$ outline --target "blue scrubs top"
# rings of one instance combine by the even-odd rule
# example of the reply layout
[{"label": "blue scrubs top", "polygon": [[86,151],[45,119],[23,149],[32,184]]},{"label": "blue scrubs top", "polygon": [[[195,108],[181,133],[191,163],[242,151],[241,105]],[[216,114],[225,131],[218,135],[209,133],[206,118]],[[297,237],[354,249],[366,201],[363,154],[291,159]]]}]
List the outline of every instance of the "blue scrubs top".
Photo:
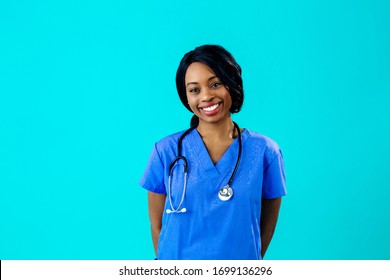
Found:
[{"label": "blue scrubs top", "polygon": [[[168,214],[164,212],[162,220],[162,228],[158,244],[157,259],[215,259],[219,260],[228,259],[261,259],[260,223],[262,198],[270,199],[280,197],[286,194],[284,165],[281,151],[276,143],[269,138],[246,129],[242,133],[242,151],[241,160],[231,186],[234,192],[233,197],[227,201],[221,201],[218,196],[218,192],[221,187],[226,185],[234,169],[238,154],[239,144],[237,137],[218,162],[214,165],[198,131],[194,129],[182,141],[182,153],[188,160],[188,172],[187,189],[182,207],[187,209],[186,213],[174,213]],[[139,183],[144,188],[154,193],[163,194],[168,194],[168,185],[169,167],[171,163],[177,156],[177,143],[183,131],[164,138],[155,144],[146,169]],[[173,169],[171,188],[174,209],[179,205],[183,190],[183,164],[180,160]],[[168,195],[165,204],[165,209],[171,209]]]}]

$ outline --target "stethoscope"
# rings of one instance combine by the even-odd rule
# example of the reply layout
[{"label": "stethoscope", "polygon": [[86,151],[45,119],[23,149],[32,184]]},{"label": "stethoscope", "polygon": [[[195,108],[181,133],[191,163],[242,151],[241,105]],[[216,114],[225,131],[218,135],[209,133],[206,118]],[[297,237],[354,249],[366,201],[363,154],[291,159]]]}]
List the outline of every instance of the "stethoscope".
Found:
[{"label": "stethoscope", "polygon": [[[184,132],[179,139],[178,144],[178,155],[171,163],[169,168],[168,187],[168,197],[170,205],[170,209],[166,209],[166,214],[175,213],[183,213],[188,210],[182,206],[184,199],[186,191],[187,186],[188,168],[188,163],[186,158],[181,154],[181,150],[182,142],[186,135],[188,135],[192,130],[197,127],[192,127]],[[181,199],[179,204],[176,209],[173,205],[171,193],[172,191],[171,186],[173,169],[176,163],[180,160],[184,162],[184,184]],[[235,128],[238,132],[239,150],[237,159],[235,167],[231,176],[227,184],[219,189],[218,196],[221,201],[226,201],[230,200],[233,196],[233,190],[231,187],[232,182],[238,168],[241,156],[242,146],[241,132],[239,127],[234,121],[233,123]]]}]

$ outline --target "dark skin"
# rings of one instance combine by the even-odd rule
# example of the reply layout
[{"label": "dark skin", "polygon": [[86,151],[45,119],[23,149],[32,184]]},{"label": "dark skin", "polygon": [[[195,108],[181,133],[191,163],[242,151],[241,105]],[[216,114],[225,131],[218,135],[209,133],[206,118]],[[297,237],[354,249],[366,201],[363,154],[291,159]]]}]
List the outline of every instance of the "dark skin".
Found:
[{"label": "dark skin", "polygon": [[[281,205],[281,198],[277,198],[273,199],[262,199],[262,210],[260,223],[261,233],[261,246],[262,244],[261,255],[263,259],[272,239],[275,229],[278,217],[279,210]],[[159,236],[161,231],[162,223],[162,218],[166,196],[164,195],[148,192],[148,196],[149,216],[151,224],[151,228],[153,244],[156,255],[157,255],[158,241]]]},{"label": "dark skin", "polygon": [[162,226],[162,216],[163,214],[166,197],[166,195],[158,194],[152,192],[148,192],[148,200],[149,216],[151,224],[152,239],[153,241],[154,250],[157,256],[158,240]]},{"label": "dark skin", "polygon": [[[185,80],[188,103],[191,109],[199,119],[199,124],[197,129],[200,134],[211,159],[214,164],[220,159],[239,134],[235,131],[233,122],[231,118],[229,109],[232,105],[232,100],[229,91],[209,67],[201,63],[195,62],[190,65],[187,70]],[[261,255],[263,258],[271,240],[275,229],[281,202],[281,197],[274,199],[263,199],[262,204],[260,224],[261,232],[261,242],[262,246]],[[158,240],[162,226],[162,219],[166,197],[165,195],[148,192],[148,203],[154,249],[157,256]]]},{"label": "dark skin", "polygon": [[262,199],[262,209],[260,222],[261,236],[261,255],[263,259],[273,236],[275,230],[278,217],[279,210],[281,205],[281,198],[276,198],[274,199]]}]

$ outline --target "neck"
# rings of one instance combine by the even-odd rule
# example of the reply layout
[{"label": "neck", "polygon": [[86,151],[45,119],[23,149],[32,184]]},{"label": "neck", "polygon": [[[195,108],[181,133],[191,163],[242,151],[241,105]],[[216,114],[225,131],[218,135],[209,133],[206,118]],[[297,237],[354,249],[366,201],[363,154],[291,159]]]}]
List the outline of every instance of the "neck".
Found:
[{"label": "neck", "polygon": [[211,123],[203,122],[201,119],[197,128],[198,131],[202,137],[203,138],[225,139],[228,138],[233,139],[237,133],[234,126],[232,119],[229,117],[220,122],[216,123]]}]

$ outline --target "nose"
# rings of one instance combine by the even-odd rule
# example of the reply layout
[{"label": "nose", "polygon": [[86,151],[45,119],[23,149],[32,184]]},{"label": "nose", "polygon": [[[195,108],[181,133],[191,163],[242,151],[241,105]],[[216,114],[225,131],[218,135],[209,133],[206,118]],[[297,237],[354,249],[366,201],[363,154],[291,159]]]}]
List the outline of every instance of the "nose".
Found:
[{"label": "nose", "polygon": [[214,97],[214,95],[209,88],[206,88],[201,91],[201,101],[206,101],[204,102],[211,101]]}]

